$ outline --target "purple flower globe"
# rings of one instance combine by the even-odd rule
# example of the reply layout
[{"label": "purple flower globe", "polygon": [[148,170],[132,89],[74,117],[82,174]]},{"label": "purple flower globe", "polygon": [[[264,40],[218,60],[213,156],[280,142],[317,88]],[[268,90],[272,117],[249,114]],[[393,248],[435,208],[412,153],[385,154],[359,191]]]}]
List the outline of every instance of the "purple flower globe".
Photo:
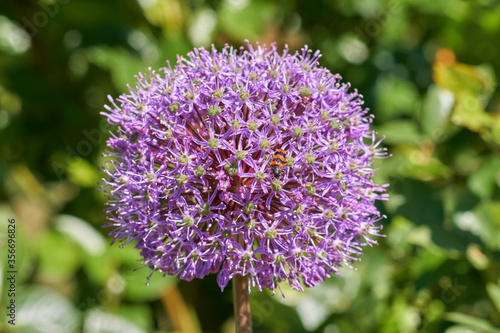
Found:
[{"label": "purple flower globe", "polygon": [[349,92],[350,85],[339,82],[341,77],[318,65],[319,51],[313,53],[307,47],[291,55],[287,47],[280,53],[274,44],[270,47],[249,45],[236,50],[226,45],[221,51],[196,49],[189,53],[187,58],[179,57],[176,66],[137,75],[137,85],[105,107],[110,113],[103,113],[116,128],[109,139],[103,188],[108,198],[106,211],[114,240],[122,240],[124,245],[134,242],[141,253],[144,266],[188,281],[214,272],[222,290],[236,274],[247,277],[253,286],[275,290],[282,281],[297,290],[316,285],[332,274],[337,274],[338,268],[358,259],[364,246],[377,243],[371,237],[379,236],[381,215],[375,206],[375,200],[386,200],[385,186],[372,183],[372,159],[388,156],[370,126],[372,120],[357,91]]}]

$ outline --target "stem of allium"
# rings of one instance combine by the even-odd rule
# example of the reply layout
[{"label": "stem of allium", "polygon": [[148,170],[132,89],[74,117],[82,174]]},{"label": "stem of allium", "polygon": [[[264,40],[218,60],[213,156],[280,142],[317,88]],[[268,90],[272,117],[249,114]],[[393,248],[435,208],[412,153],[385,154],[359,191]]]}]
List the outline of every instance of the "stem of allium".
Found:
[{"label": "stem of allium", "polygon": [[233,291],[234,309],[236,329],[236,333],[252,333],[251,315],[250,300],[250,296],[248,292],[249,283],[248,278],[238,274],[233,277]]}]

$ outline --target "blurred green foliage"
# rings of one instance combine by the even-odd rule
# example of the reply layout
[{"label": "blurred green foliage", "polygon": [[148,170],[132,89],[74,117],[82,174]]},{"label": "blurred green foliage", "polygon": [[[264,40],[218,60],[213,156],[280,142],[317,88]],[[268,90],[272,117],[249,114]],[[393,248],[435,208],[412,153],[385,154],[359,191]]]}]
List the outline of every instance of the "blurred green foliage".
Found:
[{"label": "blurred green foliage", "polygon": [[[137,72],[159,67],[196,46],[244,45],[244,39],[299,48],[306,44],[322,51],[321,64],[340,74],[365,96],[365,104],[375,115],[374,128],[382,135],[393,157],[376,162],[378,183],[390,183],[390,201],[379,204],[388,219],[383,222],[386,238],[380,239],[380,246],[368,249],[354,271],[347,268],[318,287],[299,293],[285,290],[286,298],[256,291],[251,293],[255,332],[444,332],[449,333],[500,332],[500,95],[496,81],[500,71],[498,39],[500,35],[500,4],[493,0],[406,1],[402,0],[305,1],[293,0],[195,0],[81,1],[19,0],[0,3],[0,241],[1,281],[5,280],[7,218],[17,219],[17,324],[14,328],[2,320],[0,330],[19,332],[232,332],[231,288],[221,294],[214,277],[187,282],[155,274],[147,287],[148,269],[139,269],[138,254],[131,245],[123,248],[108,245],[107,230],[102,230],[104,196],[94,189],[108,128],[100,115],[108,93],[114,96],[127,90]],[[7,302],[6,283],[1,284],[3,305]]]}]

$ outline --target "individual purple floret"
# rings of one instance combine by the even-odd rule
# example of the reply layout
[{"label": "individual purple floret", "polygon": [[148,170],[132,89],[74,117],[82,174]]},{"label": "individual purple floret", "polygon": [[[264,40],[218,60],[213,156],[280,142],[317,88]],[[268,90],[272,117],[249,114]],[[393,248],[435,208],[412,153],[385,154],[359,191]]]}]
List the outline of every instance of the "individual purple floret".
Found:
[{"label": "individual purple floret", "polygon": [[[362,95],[349,91],[350,85],[340,83],[341,77],[318,65],[319,51],[313,53],[307,47],[291,55],[287,47],[280,53],[274,43],[270,48],[248,44],[247,48],[234,49],[226,45],[221,51],[199,48],[189,53],[187,58],[179,57],[175,69],[170,66],[138,76],[136,86],[106,106],[108,121],[117,128],[109,140],[103,188],[108,198],[106,211],[114,240],[122,240],[124,245],[135,242],[143,258],[143,264],[157,271],[187,280],[218,272],[217,282],[223,290],[235,273],[247,276],[254,287],[275,290],[282,281],[297,290],[317,285],[343,264],[348,266],[362,254],[362,247],[378,243],[371,236],[379,236],[381,215],[375,206],[375,200],[387,200],[386,186],[372,183],[372,159],[388,156],[369,127],[373,117],[363,107]],[[280,148],[287,153],[278,179],[270,169],[274,154]]]}]

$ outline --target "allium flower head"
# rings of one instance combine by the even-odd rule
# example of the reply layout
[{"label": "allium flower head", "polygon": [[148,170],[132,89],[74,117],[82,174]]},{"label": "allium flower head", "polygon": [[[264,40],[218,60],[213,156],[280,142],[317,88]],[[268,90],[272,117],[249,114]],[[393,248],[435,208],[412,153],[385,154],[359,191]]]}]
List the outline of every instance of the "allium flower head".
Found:
[{"label": "allium flower head", "polygon": [[[382,217],[374,204],[375,200],[386,200],[385,187],[372,183],[372,159],[387,154],[369,128],[372,118],[362,106],[362,95],[349,91],[350,85],[341,83],[341,77],[318,65],[319,52],[312,53],[307,47],[291,55],[287,47],[280,53],[274,44],[270,48],[248,44],[247,48],[234,49],[226,45],[221,51],[199,48],[189,53],[187,58],[179,57],[175,68],[168,66],[148,75],[138,74],[136,87],[106,106],[108,121],[117,128],[108,141],[110,159],[105,166],[104,189],[108,197],[107,212],[114,238],[127,244],[135,241],[146,265],[157,271],[187,280],[217,272],[217,280],[222,290],[235,274],[249,277],[254,287],[275,289],[281,281],[298,290],[315,285],[337,271],[341,264],[348,265],[361,254],[363,246],[375,244],[371,236],[380,236],[378,222]],[[281,148],[286,154],[277,178],[271,165],[275,153]]]}]

